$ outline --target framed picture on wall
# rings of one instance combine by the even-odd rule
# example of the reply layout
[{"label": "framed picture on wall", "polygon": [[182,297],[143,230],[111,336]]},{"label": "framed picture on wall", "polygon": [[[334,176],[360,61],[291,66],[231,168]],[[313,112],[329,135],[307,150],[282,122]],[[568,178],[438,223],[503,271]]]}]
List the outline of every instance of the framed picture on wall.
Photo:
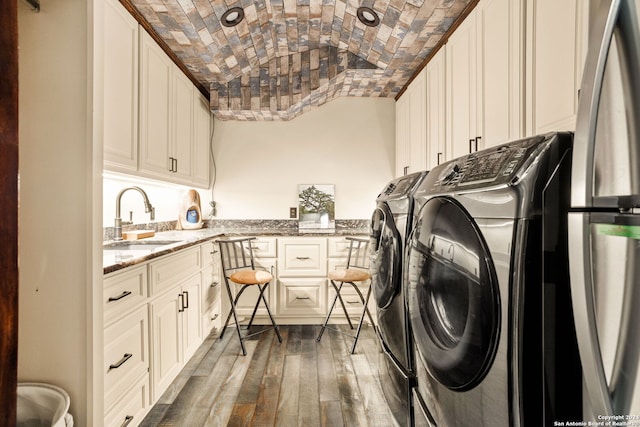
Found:
[{"label": "framed picture on wall", "polygon": [[332,184],[304,184],[298,186],[299,210],[299,229],[335,229],[335,186]]}]

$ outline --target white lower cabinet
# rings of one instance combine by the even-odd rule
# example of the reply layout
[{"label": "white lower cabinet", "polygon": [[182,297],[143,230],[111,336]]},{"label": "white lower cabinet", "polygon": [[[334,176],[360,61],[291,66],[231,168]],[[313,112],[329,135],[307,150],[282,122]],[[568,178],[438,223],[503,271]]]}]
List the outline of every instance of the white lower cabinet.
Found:
[{"label": "white lower cabinet", "polygon": [[202,341],[200,301],[201,295],[201,276],[199,272],[182,284],[154,299],[150,303],[152,354],[152,385],[153,399],[157,400],[170,384],[188,360],[195,352]]},{"label": "white lower cabinet", "polygon": [[219,328],[221,304],[220,260],[213,241],[209,241],[153,260],[105,275],[103,282],[104,290],[104,374],[105,426],[137,426],[151,407],[168,387],[214,327]]},{"label": "white lower cabinet", "polygon": [[297,318],[293,321],[305,322],[315,322],[321,319],[326,315],[327,275],[327,237],[292,237],[278,239],[278,318]]},{"label": "white lower cabinet", "polygon": [[[105,425],[122,425],[125,421],[131,426],[136,426],[142,419],[150,406],[149,389],[149,334],[147,299],[148,298],[147,265],[133,267],[107,275],[104,280],[104,304],[103,308],[104,334],[104,356],[103,360]],[[136,403],[126,399],[122,396],[135,396]]]},{"label": "white lower cabinet", "polygon": [[112,410],[121,395],[125,394],[135,386],[134,381],[144,377],[148,379],[149,356],[148,347],[148,317],[146,305],[142,305],[134,311],[105,328],[104,339],[105,343],[104,356],[104,364],[105,410]]}]

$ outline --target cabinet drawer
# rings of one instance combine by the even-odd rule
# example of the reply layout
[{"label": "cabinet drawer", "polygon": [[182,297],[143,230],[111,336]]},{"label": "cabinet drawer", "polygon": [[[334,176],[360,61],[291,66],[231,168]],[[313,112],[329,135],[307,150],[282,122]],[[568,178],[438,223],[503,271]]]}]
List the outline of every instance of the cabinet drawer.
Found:
[{"label": "cabinet drawer", "polygon": [[147,297],[147,265],[142,265],[128,268],[122,271],[105,276],[103,283],[104,289],[103,298],[104,296],[104,322],[106,326],[117,317],[126,313],[145,302]]},{"label": "cabinet drawer", "polygon": [[312,316],[324,316],[326,313],[326,279],[317,279],[304,278],[302,279],[281,279],[279,283],[279,302],[279,315]]},{"label": "cabinet drawer", "polygon": [[255,258],[259,258],[264,257],[269,258],[273,258],[277,256],[277,239],[273,237],[258,237],[250,242],[253,252]]},{"label": "cabinet drawer", "polygon": [[202,264],[203,268],[204,266],[216,264],[216,260],[220,261],[219,260],[219,247],[216,241],[212,240],[200,245]]},{"label": "cabinet drawer", "polygon": [[149,264],[150,284],[150,291],[152,295],[156,295],[172,287],[177,285],[200,270],[201,264],[200,247],[193,247],[162,258]]},{"label": "cabinet drawer", "polygon": [[[363,305],[361,300],[355,289],[349,284],[345,283],[342,288],[341,292],[342,299],[345,304],[347,311],[350,316],[355,316],[356,320],[363,312]],[[330,283],[328,286],[328,305],[330,305],[335,297],[336,293],[333,287]],[[340,304],[339,300],[338,300],[331,316],[344,316],[344,313]],[[359,286],[359,289],[365,299],[370,286],[366,285],[364,286]],[[371,310],[371,303],[372,297],[370,296],[369,300],[370,312]]]},{"label": "cabinet drawer", "polygon": [[205,268],[202,272],[202,312],[212,305],[214,301],[220,298],[222,286],[223,286],[220,275],[217,276],[212,266]]},{"label": "cabinet drawer", "polygon": [[112,409],[105,412],[104,427],[120,427],[124,425],[128,422],[127,427],[133,427],[138,426],[145,416],[149,409],[149,376],[147,372],[132,388],[125,393]]},{"label": "cabinet drawer", "polygon": [[105,329],[104,338],[105,345],[104,356],[104,371],[105,408],[110,408],[113,404],[131,385],[132,379],[137,378],[148,371],[149,364],[148,355],[148,314],[146,305]]},{"label": "cabinet drawer", "polygon": [[350,241],[343,237],[329,237],[328,240],[328,257],[343,257],[346,259],[348,255],[350,246]]},{"label": "cabinet drawer", "polygon": [[213,329],[215,328],[219,330],[221,326],[221,307],[219,301],[215,301],[212,305],[203,312],[201,318],[204,337],[206,338]]},{"label": "cabinet drawer", "polygon": [[327,272],[327,243],[326,239],[314,239],[302,238],[300,239],[280,239],[279,244],[278,271],[280,277],[322,276],[326,276]]}]

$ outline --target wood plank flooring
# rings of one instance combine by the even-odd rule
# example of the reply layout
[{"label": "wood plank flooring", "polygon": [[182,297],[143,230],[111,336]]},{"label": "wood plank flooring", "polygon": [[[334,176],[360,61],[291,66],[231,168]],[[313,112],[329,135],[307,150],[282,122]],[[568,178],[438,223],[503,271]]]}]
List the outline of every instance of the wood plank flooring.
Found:
[{"label": "wood plank flooring", "polygon": [[[214,333],[208,337],[183,370],[142,422],[140,426],[266,426],[393,426],[394,422],[381,390],[377,374],[378,352],[375,334],[371,326],[363,326],[355,354],[350,355],[352,337],[327,328],[320,343],[315,341],[321,327],[313,325],[280,325],[283,342],[279,343],[273,329],[246,340],[247,356],[242,355],[235,330],[229,329],[220,341]],[[348,334],[353,333],[346,324],[339,329]]]}]

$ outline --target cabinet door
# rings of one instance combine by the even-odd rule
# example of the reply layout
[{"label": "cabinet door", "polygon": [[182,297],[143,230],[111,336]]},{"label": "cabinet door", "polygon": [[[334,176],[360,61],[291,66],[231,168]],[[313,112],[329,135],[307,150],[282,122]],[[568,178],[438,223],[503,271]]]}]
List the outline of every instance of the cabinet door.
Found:
[{"label": "cabinet door", "polygon": [[524,110],[522,103],[523,82],[521,60],[521,54],[524,37],[522,31],[523,12],[520,0],[482,0],[475,9],[477,28],[477,86],[478,108],[476,137],[481,137],[477,144],[479,150],[518,139],[522,134],[522,129]]},{"label": "cabinet door", "polygon": [[585,57],[588,2],[573,0],[559,2],[552,0],[535,0],[527,2],[527,25],[529,29],[527,41],[527,74],[530,76],[527,83],[527,135],[534,135],[554,130],[574,130],[577,110],[578,93]]},{"label": "cabinet door", "polygon": [[171,291],[150,303],[150,309],[152,344],[152,387],[153,399],[157,400],[181,370],[183,357],[182,346],[182,318],[181,314],[182,302],[181,290],[177,289],[175,291]]},{"label": "cabinet door", "polygon": [[476,32],[475,9],[455,31],[449,39],[446,45],[446,70],[447,74],[446,89],[447,108],[446,121],[447,148],[451,154],[451,158],[456,158],[475,150],[475,144],[469,140],[476,138]]},{"label": "cabinet door", "polygon": [[172,148],[170,156],[173,160],[172,172],[174,176],[171,180],[181,181],[187,183],[191,183],[193,154],[192,150],[193,144],[193,111],[194,107],[193,98],[193,86],[190,80],[175,66],[173,66],[172,81],[172,86],[173,102],[171,106],[172,112],[171,116],[173,132],[172,137]]},{"label": "cabinet door", "polygon": [[170,105],[173,100],[170,94],[172,67],[174,66],[170,59],[147,33],[141,30],[140,47],[140,150],[139,170],[154,175],[167,175],[172,168],[170,151],[171,137],[170,127],[171,115]]},{"label": "cabinet door", "polygon": [[127,172],[133,172],[137,170],[138,151],[138,23],[131,15],[119,2],[112,0],[105,0],[104,7],[103,25],[104,31],[103,83],[104,91],[104,116],[103,129],[104,159],[105,167],[112,170]]},{"label": "cabinet door", "polygon": [[409,155],[409,173],[417,172],[426,169],[426,159],[427,161],[426,147],[426,71],[422,70],[411,83],[408,89],[410,91],[409,106],[409,114],[410,118],[409,127],[410,142]]},{"label": "cabinet door", "polygon": [[182,319],[183,331],[182,335],[183,355],[183,360],[187,360],[195,353],[202,341],[201,308],[202,286],[200,272],[186,281],[182,287],[183,303]]},{"label": "cabinet door", "polygon": [[395,107],[395,117],[396,127],[395,131],[396,143],[395,147],[396,163],[396,178],[407,174],[410,160],[410,151],[409,114],[409,95],[406,91],[396,102]]},{"label": "cabinet door", "polygon": [[446,94],[445,57],[446,48],[441,48],[437,54],[430,60],[425,69],[426,85],[426,119],[427,125],[426,134],[427,156],[428,156],[426,169],[430,169],[449,159],[446,149],[445,115],[446,109]]},{"label": "cabinet door", "polygon": [[211,150],[210,146],[211,134],[211,115],[208,102],[194,87],[194,116],[193,159],[193,181],[194,185],[204,188],[208,188],[210,180],[210,170]]}]

